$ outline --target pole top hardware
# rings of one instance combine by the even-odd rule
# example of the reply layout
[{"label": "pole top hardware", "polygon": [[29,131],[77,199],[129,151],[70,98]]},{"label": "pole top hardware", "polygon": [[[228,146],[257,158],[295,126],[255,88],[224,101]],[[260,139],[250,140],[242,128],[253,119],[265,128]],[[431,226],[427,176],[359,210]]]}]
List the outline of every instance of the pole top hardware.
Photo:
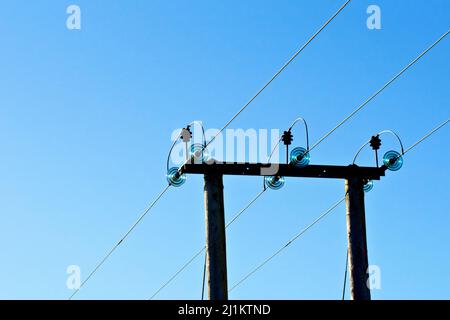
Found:
[{"label": "pole top hardware", "polygon": [[190,129],[190,125],[186,126],[188,127],[182,129],[181,131],[180,138],[183,142],[187,142],[186,143],[190,141],[192,137],[192,131]]},{"label": "pole top hardware", "polygon": [[289,144],[290,146],[293,140],[293,136],[290,129],[288,131],[284,131],[283,135],[282,136],[282,140],[284,144],[284,145],[288,146]]},{"label": "pole top hardware", "polygon": [[371,137],[370,141],[370,145],[373,150],[379,150],[381,146],[381,139],[379,138],[379,134],[376,135]]}]

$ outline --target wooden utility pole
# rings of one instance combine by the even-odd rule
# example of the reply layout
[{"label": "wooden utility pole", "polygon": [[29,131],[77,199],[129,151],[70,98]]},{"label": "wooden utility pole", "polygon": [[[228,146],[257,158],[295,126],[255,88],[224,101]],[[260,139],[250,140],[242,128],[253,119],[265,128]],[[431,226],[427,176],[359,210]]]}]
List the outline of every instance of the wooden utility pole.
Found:
[{"label": "wooden utility pole", "polygon": [[[385,174],[387,167],[360,167],[356,165],[343,166],[321,165],[308,165],[301,168],[291,164],[285,164],[277,163],[277,176],[329,179],[345,179],[346,184],[347,223],[349,254],[349,267],[351,294],[351,298],[355,300],[370,300],[370,290],[367,285],[368,275],[368,260],[366,238],[364,198],[364,182],[371,180],[380,180]],[[207,278],[210,300],[227,300],[227,293],[226,243],[225,236],[223,186],[223,175],[267,176],[265,168],[269,168],[275,164],[249,163],[240,163],[210,164],[202,163],[200,164],[185,164],[180,169],[180,174],[203,174],[205,181],[206,235],[207,247]]]},{"label": "wooden utility pole", "polygon": [[205,185],[204,188],[205,210],[206,234],[206,267],[207,273],[208,295],[209,300],[228,300],[227,272],[226,255],[226,244],[225,225],[224,208],[223,185],[223,175],[215,173],[205,173],[204,178]]},{"label": "wooden utility pole", "polygon": [[360,177],[353,177],[345,180],[346,200],[347,213],[346,216],[347,225],[348,251],[348,264],[350,279],[350,292],[352,300],[371,300],[370,289],[368,286],[368,257],[366,233],[365,211],[364,198],[364,180]]}]

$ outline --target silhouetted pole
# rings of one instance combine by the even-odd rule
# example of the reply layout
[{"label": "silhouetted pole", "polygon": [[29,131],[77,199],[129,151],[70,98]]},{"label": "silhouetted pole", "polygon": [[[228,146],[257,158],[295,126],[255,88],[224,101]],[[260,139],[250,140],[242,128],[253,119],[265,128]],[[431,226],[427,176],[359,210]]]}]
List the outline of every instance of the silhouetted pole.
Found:
[{"label": "silhouetted pole", "polygon": [[366,240],[364,198],[364,182],[371,180],[380,180],[385,174],[387,167],[360,167],[355,165],[345,166],[323,165],[309,165],[302,167],[279,163],[270,165],[259,163],[208,163],[195,164],[185,163],[180,170],[183,174],[203,174],[205,181],[205,193],[207,248],[207,267],[209,299],[214,300],[227,299],[227,278],[224,210],[223,187],[223,175],[260,176],[266,176],[268,167],[276,165],[278,176],[329,179],[346,179],[347,224],[349,253],[349,266],[351,298],[361,300],[365,299],[370,300],[370,291],[367,286],[368,274],[368,260]]},{"label": "silhouetted pole", "polygon": [[204,189],[205,207],[206,241],[206,252],[207,256],[206,265],[207,274],[208,294],[209,300],[228,300],[226,249],[225,221],[224,212],[223,183],[223,176],[219,174],[208,173],[204,175],[205,186]]},{"label": "silhouetted pole", "polygon": [[347,225],[347,230],[349,262],[348,266],[350,278],[350,292],[352,300],[371,300],[370,290],[368,286],[368,258],[366,234],[365,209],[364,198],[364,183],[363,178],[355,177],[347,179],[345,184],[347,213],[346,217]]}]

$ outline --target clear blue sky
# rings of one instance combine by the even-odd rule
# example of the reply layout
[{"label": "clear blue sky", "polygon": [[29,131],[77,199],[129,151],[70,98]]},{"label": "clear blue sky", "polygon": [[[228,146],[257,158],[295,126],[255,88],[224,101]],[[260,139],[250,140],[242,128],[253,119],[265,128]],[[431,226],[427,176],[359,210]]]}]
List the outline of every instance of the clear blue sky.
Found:
[{"label": "clear blue sky", "polygon": [[[66,287],[67,265],[80,265],[84,277],[136,219],[165,184],[165,163],[172,131],[192,120],[202,120],[208,128],[220,128],[344,1],[327,0],[313,1],[86,1],[15,1],[3,1],[0,7],[0,247],[0,298],[65,299],[72,293]],[[420,1],[354,0],[312,45],[232,124],[231,128],[284,129],[298,116],[307,118],[313,143],[449,28],[450,2],[446,0]],[[371,292],[375,299],[450,298],[449,211],[449,128],[444,129],[406,156],[403,169],[389,174],[366,196],[369,261],[382,269],[382,289]],[[134,232],[76,297],[86,299],[146,299],[204,243],[202,176],[190,176],[184,187],[170,190]],[[396,129],[408,146],[449,116],[450,41],[448,37],[413,68],[312,153],[312,164],[349,164],[359,146],[374,133],[384,129]],[[341,207],[231,294],[232,299],[340,299],[346,255],[345,208]],[[227,233],[229,281],[232,285],[344,194],[344,182],[288,179],[283,190],[266,192]],[[225,177],[226,217],[230,218],[262,188],[260,178]],[[164,299],[200,299],[203,259],[199,259],[157,297]],[[66,27],[66,7],[72,3],[82,7],[82,30],[70,32]],[[378,4],[382,11],[382,30],[366,29],[367,5]],[[394,140],[386,139],[383,151],[397,148]],[[369,151],[360,159],[369,161]]]}]

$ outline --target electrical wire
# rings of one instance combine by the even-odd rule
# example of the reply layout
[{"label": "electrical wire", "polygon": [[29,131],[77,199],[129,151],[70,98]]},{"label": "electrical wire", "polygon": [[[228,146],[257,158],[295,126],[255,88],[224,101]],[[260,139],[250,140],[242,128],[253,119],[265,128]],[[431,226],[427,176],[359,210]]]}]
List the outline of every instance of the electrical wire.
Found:
[{"label": "electrical wire", "polygon": [[[69,298],[70,301],[92,277],[108,259],[113,253],[123,242],[137,226],[144,218],[149,212],[169,189],[171,185],[169,183],[163,190],[148,207],[135,222],[120,240],[113,246],[99,263],[95,267],[89,274],[87,278],[82,282],[79,288],[77,288]],[[194,121],[187,125],[190,126],[195,124],[199,124],[202,130],[203,143],[205,146],[206,142],[205,131],[202,122],[198,121]],[[181,136],[182,130],[171,146],[167,160],[167,168],[169,167],[169,163],[170,155],[178,139]]]},{"label": "electrical wire", "polygon": [[168,280],[147,300],[153,300],[153,298],[157,296],[159,293],[161,291],[169,284],[182,272],[199,256],[205,251],[206,247],[203,247],[202,249],[193,256]]},{"label": "electrical wire", "polygon": [[417,62],[426,54],[432,49],[442,40],[447,36],[450,31],[450,29],[418,56],[413,60],[404,68],[392,78],[377,91],[373,94],[364,102],[347,116],[331,130],[327,133],[314,144],[308,151],[312,151],[314,149],[326,139],[340,127],[350,119],[376,97],[389,86],[404,73]]},{"label": "electrical wire", "polygon": [[[298,122],[302,121],[304,124],[305,129],[306,133],[306,138],[307,148],[305,149],[309,150],[309,132],[307,123],[305,119],[301,117],[295,119],[289,128],[288,131],[291,131]],[[279,146],[280,142],[282,141],[282,137],[280,137],[277,142],[276,144],[271,151],[271,152],[268,158],[267,163],[269,163],[272,157]]]},{"label": "electrical wire", "polygon": [[[201,128],[202,132],[202,146],[206,146],[206,139],[205,130],[202,122],[197,120],[190,122],[186,127],[186,128],[181,129],[180,132],[174,140],[169,150],[166,162],[166,167],[167,171],[169,170],[170,160],[171,155],[174,148],[177,143],[179,138],[182,136],[183,130],[192,126],[197,123]],[[186,158],[189,158],[189,150],[186,150]],[[204,151],[206,147],[203,148]]]},{"label": "electrical wire", "polygon": [[[402,141],[399,135],[393,131],[391,130],[384,130],[380,132],[374,135],[374,136],[378,136],[382,135],[386,133],[390,133],[396,137],[399,143],[401,150],[402,155],[404,153],[404,149]],[[366,146],[371,142],[371,139],[370,139],[366,142],[360,147],[355,155],[352,163],[355,164],[357,158],[361,152],[364,148]],[[378,163],[377,164],[378,166]]]},{"label": "electrical wire", "polygon": [[[151,300],[155,297],[166,287],[180,274],[199,256],[206,250],[206,246],[204,246],[201,250],[196,253],[181,267],[160,287],[155,291],[155,293],[147,300]],[[263,189],[242,209],[227,223],[225,227],[226,229],[231,225],[250,207],[267,189]]]},{"label": "electrical wire", "polygon": [[202,289],[202,293],[201,300],[204,300],[205,285],[206,273],[206,268],[207,256],[207,252],[205,252],[205,256],[203,272]]},{"label": "electrical wire", "polygon": [[347,248],[346,255],[346,262],[345,266],[344,281],[343,285],[342,300],[345,300],[346,286],[347,281],[348,267],[348,261],[349,253]]},{"label": "electrical wire", "polygon": [[237,220],[252,204],[265,192],[266,192],[267,189],[263,189],[248,203],[247,204],[241,211],[234,216],[231,221],[227,223],[226,228],[227,228]]},{"label": "electrical wire", "polygon": [[301,117],[300,117],[296,119],[288,130],[289,131],[291,131],[296,124],[301,121],[303,122],[305,129],[306,145],[306,149],[309,150],[309,132],[307,123],[305,119]]},{"label": "electrical wire", "polygon": [[444,127],[450,120],[450,119],[448,119],[436,127],[431,131],[408,148],[403,152],[403,156],[404,155],[413,149],[425,140],[431,136],[440,129]]},{"label": "electrical wire", "polygon": [[88,276],[81,284],[79,288],[77,288],[69,298],[70,301],[81,289],[91,278],[106,261],[112,254],[123,242],[149,212],[169,189],[170,185],[167,185],[163,190],[147,208],[124,235],[112,248],[105,256],[96,266],[91,272]]},{"label": "electrical wire", "polygon": [[301,46],[301,47],[275,74],[240,110],[218,131],[206,145],[205,148],[209,145],[234,121],[254,100],[275,80],[297,57],[315,38],[319,35],[338,14],[348,5],[351,0],[347,0],[320,28]]},{"label": "electrical wire", "polygon": [[245,276],[230,288],[229,291],[230,292],[240,285],[265,265],[277,256],[283,251],[290,245],[303,235],[312,227],[324,218],[329,214],[343,202],[345,201],[345,195],[344,197],[331,206],[331,207],[321,214],[318,218],[308,225],[303,229],[284,245],[273,254],[252,270]]}]

